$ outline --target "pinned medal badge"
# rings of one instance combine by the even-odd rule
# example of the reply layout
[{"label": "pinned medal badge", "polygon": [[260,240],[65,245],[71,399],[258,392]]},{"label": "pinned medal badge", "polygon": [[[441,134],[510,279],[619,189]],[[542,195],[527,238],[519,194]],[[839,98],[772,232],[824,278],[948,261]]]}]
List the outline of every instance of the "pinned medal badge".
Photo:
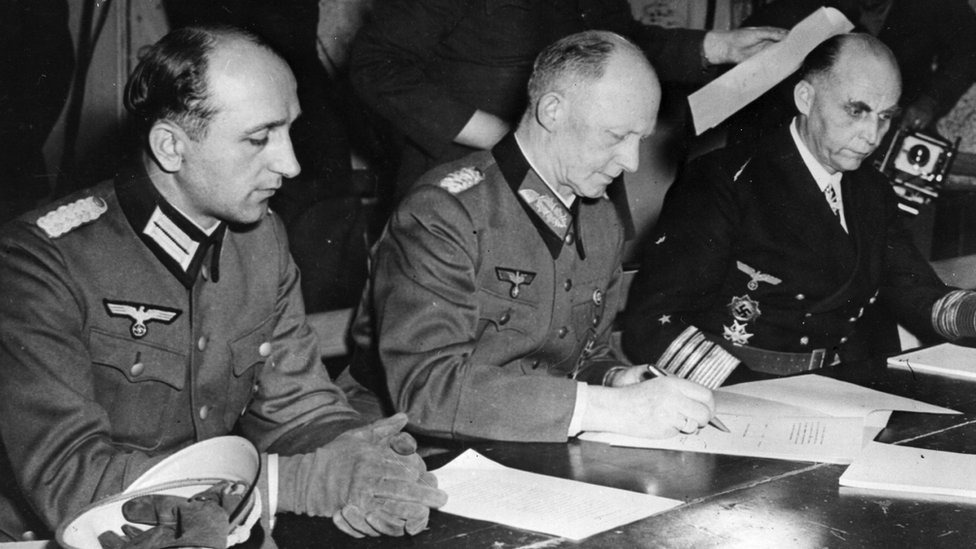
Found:
[{"label": "pinned medal badge", "polygon": [[747,294],[743,296],[734,296],[727,306],[730,312],[735,319],[741,322],[749,322],[761,316],[761,313],[758,302],[754,300]]},{"label": "pinned medal badge", "polygon": [[737,261],[737,268],[751,278],[747,284],[747,288],[752,291],[758,290],[760,282],[775,285],[781,284],[782,280],[771,275],[763,273],[751,267],[740,261]]},{"label": "pinned medal badge", "polygon": [[155,321],[165,324],[170,324],[178,317],[181,311],[162,307],[125,302],[112,302],[106,299],[102,301],[110,317],[124,317],[132,320],[130,331],[134,338],[139,339],[145,336],[148,332],[147,323]]},{"label": "pinned medal badge", "polygon": [[569,224],[569,213],[564,207],[551,196],[541,194],[531,189],[522,189],[518,193],[549,226],[558,229],[563,230],[567,228]]},{"label": "pinned medal badge", "polygon": [[739,345],[744,345],[748,343],[748,341],[754,334],[746,332],[746,325],[738,322],[734,321],[732,326],[723,326],[723,337],[734,344]]},{"label": "pinned medal badge", "polygon": [[520,294],[520,287],[523,285],[529,285],[534,280],[536,273],[500,267],[496,267],[495,269],[498,280],[510,283],[511,287],[509,294],[515,300]]}]

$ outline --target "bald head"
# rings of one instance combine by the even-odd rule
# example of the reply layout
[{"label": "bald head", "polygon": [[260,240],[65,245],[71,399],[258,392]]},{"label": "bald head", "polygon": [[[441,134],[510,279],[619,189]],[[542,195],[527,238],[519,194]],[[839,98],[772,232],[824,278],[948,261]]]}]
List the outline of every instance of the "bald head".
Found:
[{"label": "bald head", "polygon": [[591,198],[603,197],[608,185],[623,172],[633,172],[638,168],[640,141],[652,132],[656,119],[661,92],[656,74],[639,49],[616,34],[600,31],[589,31],[564,38],[549,46],[538,56],[529,86],[529,105],[516,134],[523,149],[540,175],[567,199],[574,195]]},{"label": "bald head", "polygon": [[625,65],[634,84],[651,96],[650,100],[658,102],[660,94],[660,86],[655,72],[639,48],[617,34],[605,31],[586,31],[566,37],[548,46],[537,56],[528,85],[528,108],[525,116],[531,117],[534,109],[545,94],[554,92],[565,95],[588,87],[604,77],[610,64]]},{"label": "bald head", "polygon": [[820,79],[834,76],[837,70],[855,65],[859,67],[868,67],[873,70],[887,73],[888,79],[898,81],[900,90],[900,72],[894,55],[888,47],[875,37],[868,34],[858,33],[835,35],[820,44],[809,53],[799,71],[800,79],[813,83]]}]

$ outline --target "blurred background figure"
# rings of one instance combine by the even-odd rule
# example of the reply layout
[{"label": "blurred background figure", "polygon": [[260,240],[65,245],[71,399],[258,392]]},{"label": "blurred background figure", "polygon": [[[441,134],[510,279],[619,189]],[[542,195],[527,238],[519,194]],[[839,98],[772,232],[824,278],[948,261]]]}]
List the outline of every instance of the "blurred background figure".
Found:
[{"label": "blurred background figure", "polygon": [[0,61],[0,224],[33,207],[51,192],[53,170],[46,166],[43,147],[67,99],[74,68],[74,51],[68,24],[68,6],[66,0],[0,0]]}]

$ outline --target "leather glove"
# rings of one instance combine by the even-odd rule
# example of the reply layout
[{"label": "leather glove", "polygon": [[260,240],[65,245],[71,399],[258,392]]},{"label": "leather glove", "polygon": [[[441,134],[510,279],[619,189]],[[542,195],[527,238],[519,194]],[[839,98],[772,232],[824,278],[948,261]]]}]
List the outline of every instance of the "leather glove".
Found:
[{"label": "leather glove", "polygon": [[247,486],[242,483],[223,481],[189,498],[159,494],[150,494],[133,498],[124,503],[122,509],[123,517],[130,522],[153,526],[144,531],[130,524],[122,525],[123,537],[110,530],[100,534],[99,539],[103,549],[159,549],[189,547],[224,549],[227,543],[230,516],[237,508],[247,494]]},{"label": "leather glove", "polygon": [[436,478],[426,471],[426,466],[416,452],[416,442],[409,434],[400,432],[407,422],[406,414],[397,414],[363,427],[348,431],[312,453],[279,457],[279,511],[318,516],[330,516],[339,529],[355,537],[385,535],[398,536],[420,532],[426,527],[430,507],[441,507],[448,499],[444,492],[436,488]]}]

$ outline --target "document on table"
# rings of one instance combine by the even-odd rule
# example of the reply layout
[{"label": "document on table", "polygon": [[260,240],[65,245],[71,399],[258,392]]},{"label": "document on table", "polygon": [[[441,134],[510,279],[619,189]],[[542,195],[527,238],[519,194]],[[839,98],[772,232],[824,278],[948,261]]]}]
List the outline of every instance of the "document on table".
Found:
[{"label": "document on table", "polygon": [[822,7],[796,25],[785,39],[766,48],[750,58],[742,62],[691,95],[688,99],[697,135],[715,126],[763,94],[799,68],[803,60],[812,49],[831,36],[847,32],[854,27],[837,9]]},{"label": "document on table", "polygon": [[646,439],[608,433],[584,433],[578,438],[620,446],[764,457],[769,458],[844,464],[850,463],[862,447],[864,430],[864,417],[845,418],[822,416],[791,417],[775,416],[745,416],[721,415],[722,420],[731,432],[726,434],[709,426],[694,434],[677,436],[664,439]]},{"label": "document on table", "polygon": [[[916,400],[886,393],[819,375],[802,375],[744,383],[721,388],[715,392],[720,412],[722,411],[722,393],[731,393],[753,397],[814,411],[822,414],[839,417],[864,417],[877,410],[902,411],[943,414],[956,414],[960,412],[947,408],[933,405]],[[751,413],[766,413],[760,409]]]},{"label": "document on table", "polygon": [[680,505],[682,501],[526,472],[503,466],[470,449],[449,463],[433,472],[438,480],[438,487],[448,493],[448,502],[440,511],[465,517],[494,522],[517,528],[541,532],[576,540],[653,515]]},{"label": "document on table", "polygon": [[976,348],[965,347],[949,343],[945,343],[901,354],[888,359],[887,363],[891,368],[942,375],[950,377],[970,379],[976,379]]},{"label": "document on table", "polygon": [[840,486],[876,490],[972,498],[976,498],[976,455],[932,450],[905,446],[870,442],[842,475],[839,482]]},{"label": "document on table", "polygon": [[717,416],[730,428],[731,436],[708,426],[694,435],[681,435],[666,439],[642,439],[607,433],[583,433],[579,438],[620,446],[677,450],[835,463],[850,463],[866,441],[870,441],[884,428],[893,410],[927,413],[959,414],[954,410],[878,391],[819,375],[804,375],[758,381],[723,387],[715,391]]}]

